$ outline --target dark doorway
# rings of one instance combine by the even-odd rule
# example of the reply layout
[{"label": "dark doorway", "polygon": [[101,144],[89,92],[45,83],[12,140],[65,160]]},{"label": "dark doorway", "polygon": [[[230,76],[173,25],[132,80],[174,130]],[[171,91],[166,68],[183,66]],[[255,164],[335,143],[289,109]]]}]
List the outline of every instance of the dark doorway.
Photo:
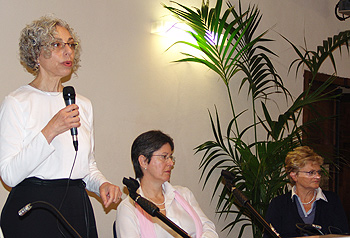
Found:
[{"label": "dark doorway", "polygon": [[[332,85],[327,88],[328,91],[332,91],[332,95],[340,95],[334,99],[315,103],[313,107],[318,114],[313,113],[313,109],[305,108],[303,112],[303,123],[320,118],[316,125],[317,126],[308,129],[305,138],[308,145],[313,148],[326,159],[325,167],[329,170],[330,175],[322,186],[323,189],[333,191],[338,193],[348,218],[350,228],[350,140],[350,79],[346,78],[336,77]],[[304,90],[310,89],[310,91],[316,90],[324,82],[332,76],[323,74],[317,75],[311,86],[310,83],[312,76],[309,71],[304,71]],[[325,120],[321,118],[327,118]]]}]

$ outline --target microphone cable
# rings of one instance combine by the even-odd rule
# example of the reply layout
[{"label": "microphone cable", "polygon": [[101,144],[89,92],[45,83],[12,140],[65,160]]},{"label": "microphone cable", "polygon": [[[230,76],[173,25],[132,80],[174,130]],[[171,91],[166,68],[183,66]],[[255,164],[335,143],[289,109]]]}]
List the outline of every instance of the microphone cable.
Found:
[{"label": "microphone cable", "polygon": [[[309,224],[297,223],[296,226],[299,230],[309,235],[326,235],[321,231],[322,227],[319,225],[313,224]],[[343,234],[342,230],[340,228],[333,226],[328,226],[328,234]],[[315,232],[316,230],[317,232],[317,233]]]},{"label": "microphone cable", "polygon": [[[59,211],[62,208],[64,201],[66,198],[68,191],[71,178],[74,167],[76,162],[78,149],[77,132],[77,128],[71,128],[71,133],[73,137],[73,143],[75,151],[75,155],[72,167],[68,178],[66,190],[59,207]],[[65,102],[66,106],[73,104],[77,104],[75,98],[76,96],[74,87],[71,86],[67,86],[63,88],[63,98]],[[87,201],[85,195],[86,194],[82,194],[82,198],[84,213],[85,222],[87,237],[89,237],[89,221],[88,208]],[[57,222],[57,226],[64,238],[65,236],[59,227],[58,220]],[[73,129],[75,129],[75,133],[73,133]]]},{"label": "microphone cable", "polygon": [[329,234],[343,234],[342,230],[340,228],[333,226],[329,226],[328,228]]},{"label": "microphone cable", "polygon": [[60,211],[51,204],[45,201],[36,201],[28,204],[20,210],[18,211],[18,215],[21,216],[25,215],[27,212],[39,204],[48,206],[50,208],[49,210],[53,211],[56,213],[57,217],[60,217],[69,227],[77,237],[82,238],[80,235],[73,227],[65,218],[60,212]]},{"label": "microphone cable", "polygon": [[[64,201],[65,200],[68,193],[69,186],[73,170],[74,169],[77,157],[77,153],[78,151],[76,149],[72,166],[70,172],[67,182],[66,189],[63,197],[58,209],[60,211],[63,205]],[[84,214],[86,226],[87,237],[89,237],[89,230],[88,226],[89,222],[89,217],[87,213],[88,213],[87,209],[85,196],[83,194],[83,200]],[[66,237],[63,232],[60,228],[58,219],[56,220],[57,226],[57,227],[63,237]]]},{"label": "microphone cable", "polygon": [[306,234],[313,236],[314,235],[323,235],[325,234],[321,231],[322,227],[318,225],[312,224],[297,223],[296,226],[300,231],[305,233]]}]

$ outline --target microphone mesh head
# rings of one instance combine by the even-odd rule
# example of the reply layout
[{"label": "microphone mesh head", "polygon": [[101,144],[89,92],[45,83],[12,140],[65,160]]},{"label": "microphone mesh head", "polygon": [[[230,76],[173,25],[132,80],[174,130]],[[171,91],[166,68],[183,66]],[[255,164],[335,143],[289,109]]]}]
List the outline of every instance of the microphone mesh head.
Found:
[{"label": "microphone mesh head", "polygon": [[75,99],[76,94],[75,93],[74,87],[70,86],[67,86],[63,88],[63,96],[65,100],[71,99]]}]

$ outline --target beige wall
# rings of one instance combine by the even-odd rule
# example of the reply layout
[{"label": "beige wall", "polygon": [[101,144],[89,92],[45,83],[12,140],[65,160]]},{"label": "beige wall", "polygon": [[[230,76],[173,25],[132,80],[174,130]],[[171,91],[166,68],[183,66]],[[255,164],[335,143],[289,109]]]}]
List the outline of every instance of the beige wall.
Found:
[{"label": "beige wall", "polygon": [[[211,194],[215,181],[209,181],[209,185],[202,191],[203,182],[199,182],[200,172],[197,168],[202,154],[194,155],[193,148],[208,139],[212,139],[207,109],[213,111],[216,104],[224,122],[228,120],[230,116],[225,89],[216,75],[199,65],[189,64],[175,64],[170,61],[180,58],[176,48],[164,52],[170,43],[169,39],[150,33],[151,24],[169,13],[161,6],[161,0],[63,0],[59,1],[47,0],[0,0],[0,64],[1,80],[0,99],[16,88],[31,81],[33,76],[25,72],[18,60],[18,34],[25,24],[47,13],[53,13],[69,22],[76,30],[81,39],[83,48],[82,65],[77,78],[73,77],[67,84],[74,86],[77,92],[91,99],[94,105],[96,140],[96,159],[100,169],[110,181],[122,187],[122,177],[134,176],[130,160],[130,145],[136,136],[149,129],[160,129],[172,136],[175,141],[175,153],[177,164],[172,176],[172,183],[189,187],[194,193],[206,214],[216,223],[219,232],[227,222],[222,220],[218,221],[215,212],[216,197],[210,204]],[[288,65],[296,57],[291,48],[276,32],[282,34],[298,45],[303,45],[304,35],[311,50],[325,38],[346,29],[350,20],[341,23],[334,17],[334,8],[337,0],[322,1],[318,0],[265,0],[251,2],[258,3],[263,15],[261,31],[272,27],[270,38],[277,39],[271,46],[280,57],[274,61],[278,70],[293,95],[299,94],[302,87],[302,78],[300,73],[296,79],[293,74],[287,76]],[[107,238],[112,236],[112,225],[115,215],[115,209],[105,211],[99,201],[92,197],[100,237]],[[342,76],[349,76],[349,60],[346,52],[339,63],[338,73]],[[238,111],[246,108],[246,96],[242,92],[242,96],[236,99]],[[0,209],[5,202],[8,192],[5,188],[0,187]],[[202,0],[178,0],[189,6],[200,6]],[[322,70],[326,73],[333,73],[328,65]],[[226,237],[226,232],[221,232],[219,237]],[[235,238],[236,231],[229,236]],[[244,237],[251,237],[248,232]],[[169,4],[168,0],[162,2]]]}]

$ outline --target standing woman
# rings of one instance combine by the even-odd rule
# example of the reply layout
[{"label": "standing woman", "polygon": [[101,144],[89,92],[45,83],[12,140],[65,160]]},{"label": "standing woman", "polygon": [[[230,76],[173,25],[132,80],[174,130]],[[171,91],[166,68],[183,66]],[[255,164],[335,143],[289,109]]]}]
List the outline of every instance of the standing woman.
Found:
[{"label": "standing woman", "polygon": [[[80,50],[79,40],[71,27],[61,19],[45,16],[26,26],[21,32],[19,45],[21,63],[35,75],[34,80],[11,93],[4,99],[0,111],[0,174],[3,181],[12,188],[1,214],[0,226],[6,238],[31,237],[70,237],[74,235],[61,220],[56,218],[49,207],[36,207],[23,217],[18,216],[18,211],[27,204],[37,201],[45,201],[57,208],[77,232],[83,237],[97,237],[96,225],[91,204],[85,188],[101,196],[105,207],[119,200],[121,195],[120,189],[106,180],[97,167],[94,156],[94,138],[92,105],[88,99],[78,94],[76,98],[76,104],[66,106],[62,94],[63,87],[61,79],[70,75],[79,68]],[[79,149],[76,153],[72,144],[72,138],[69,130],[74,127],[78,128]]]},{"label": "standing woman", "polygon": [[340,234],[349,232],[347,218],[339,198],[335,193],[328,191],[323,191],[320,187],[320,183],[322,171],[321,169],[324,159],[307,146],[301,146],[288,153],[285,160],[285,170],[292,186],[292,191],[277,197],[272,200],[269,206],[266,217],[267,222],[271,224],[282,237],[294,237],[303,236],[307,233],[305,228],[314,226],[319,229],[318,234]]}]

